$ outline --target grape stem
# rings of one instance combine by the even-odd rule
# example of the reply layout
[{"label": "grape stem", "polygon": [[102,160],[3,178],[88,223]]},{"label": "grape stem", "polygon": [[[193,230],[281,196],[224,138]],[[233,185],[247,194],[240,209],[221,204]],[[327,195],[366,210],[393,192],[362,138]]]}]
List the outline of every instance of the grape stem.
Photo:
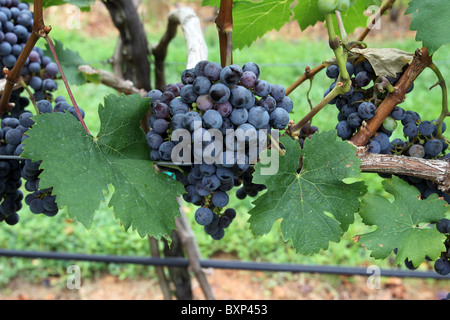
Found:
[{"label": "grape stem", "polygon": [[332,100],[340,94],[341,94],[339,84],[339,82],[332,91],[317,105],[301,120],[297,123],[289,126],[287,130],[286,129],[286,134],[294,138],[298,135],[299,131],[318,113]]},{"label": "grape stem", "polygon": [[9,103],[10,97],[15,85],[19,81],[20,73],[28,58],[33,49],[40,38],[42,34],[49,32],[44,23],[43,16],[43,0],[34,0],[34,17],[33,28],[29,38],[26,44],[17,60],[16,64],[14,65],[13,69],[7,71],[5,76],[6,82],[5,86],[4,91],[0,100],[0,116],[8,112],[14,106]]},{"label": "grape stem", "polygon": [[[341,94],[348,92],[350,89],[350,76],[348,73],[346,65],[347,65],[347,59],[348,53],[342,49],[342,43],[347,43],[339,39],[339,38],[336,34],[333,23],[332,14],[326,14],[326,27],[328,32],[329,38],[330,46],[333,51],[337,61],[337,64],[340,70],[340,81],[346,85],[342,89]],[[346,34],[345,29],[342,24],[342,17],[340,20],[342,26],[340,31],[344,34],[344,37],[347,38]]]},{"label": "grape stem", "polygon": [[[438,83],[436,84],[441,87],[442,91],[442,111],[437,123],[438,129],[437,136],[438,138],[442,138],[442,130],[444,121],[447,116],[450,116],[450,113],[448,109],[448,91],[445,79],[437,66],[433,63],[428,67],[436,74],[436,75],[438,79]],[[434,86],[429,89],[431,90]]]},{"label": "grape stem", "polygon": [[[332,18],[332,14],[326,14],[326,26],[328,31],[330,47],[334,52],[340,72],[339,78],[336,85],[330,93],[299,122],[288,127],[285,133],[294,138],[302,128],[305,125],[332,100],[339,95],[345,94],[350,91],[351,85],[350,75],[347,70],[347,52],[342,47],[342,43],[335,31]],[[343,25],[341,16],[339,16],[338,21],[340,20],[340,31],[344,36],[347,42],[347,37],[345,29]]]},{"label": "grape stem", "polygon": [[92,135],[88,129],[77,104],[74,97],[69,85],[66,77],[64,73],[57,55],[56,52],[54,44],[51,38],[46,33],[45,37],[44,37],[48,44],[51,52],[57,65],[63,81],[65,85],[67,91],[73,105],[76,111],[77,116],[84,129],[88,135]]},{"label": "grape stem", "polygon": [[[344,48],[348,48],[348,37],[342,18],[341,12],[337,10],[336,9],[335,13],[339,30],[341,37],[341,44]],[[347,61],[348,55],[348,50],[346,49],[347,50],[343,50],[344,61]]]}]

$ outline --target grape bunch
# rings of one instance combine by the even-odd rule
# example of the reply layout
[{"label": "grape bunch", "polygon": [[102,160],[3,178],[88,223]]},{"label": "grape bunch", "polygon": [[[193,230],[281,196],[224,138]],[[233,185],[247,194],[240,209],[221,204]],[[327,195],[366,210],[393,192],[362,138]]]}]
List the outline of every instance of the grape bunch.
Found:
[{"label": "grape bunch", "polygon": [[[33,12],[30,11],[28,4],[17,0],[0,0],[0,64],[4,67],[11,69],[14,67],[32,31],[33,23]],[[45,56],[43,50],[38,47],[34,47],[20,73],[28,85],[34,89],[34,94],[37,100],[46,99],[46,93],[57,90],[57,84],[54,80],[59,72],[57,65],[52,61],[50,57]],[[4,77],[2,72],[0,78]]]},{"label": "grape bunch", "polygon": [[[40,167],[41,161],[34,162],[29,159],[18,160],[17,158],[0,160],[0,222],[4,221],[9,225],[16,225],[19,221],[19,217],[18,212],[22,207],[23,198],[33,214],[44,214],[50,217],[55,216],[59,210],[56,201],[56,196],[52,195],[52,188],[42,190],[39,186],[39,177],[43,170]],[[0,139],[0,157],[18,157],[22,154],[24,145],[26,144],[27,132],[34,124],[32,112],[27,111],[23,111],[18,118],[9,116],[5,117],[1,122]],[[66,101],[64,97],[56,97],[54,109],[52,103],[47,100],[41,100],[37,102],[39,113],[45,113],[58,112],[62,113],[67,112],[77,117],[74,107],[69,105]],[[30,192],[25,198],[23,193],[20,189],[22,186],[22,181],[26,181],[24,187],[26,191]],[[85,111],[80,109],[83,116]],[[22,98],[22,102],[28,99]]]},{"label": "grape bunch", "polygon": [[174,177],[185,186],[186,192],[183,196],[184,200],[199,207],[195,213],[195,221],[203,227],[206,233],[216,240],[222,239],[226,230],[237,214],[233,208],[226,208],[229,203],[229,191],[238,186],[236,197],[243,200],[246,196],[255,197],[267,187],[253,183],[253,166],[257,161],[260,152],[270,145],[268,135],[273,129],[282,130],[290,123],[289,114],[293,108],[293,101],[287,96],[284,86],[270,83],[260,77],[260,67],[251,61],[242,67],[235,64],[224,67],[217,63],[204,60],[198,63],[194,68],[185,70],[181,76],[181,82],[169,85],[163,91],[153,90],[147,94],[151,99],[152,115],[149,119],[150,130],[147,135],[147,141],[151,150],[150,157],[152,161],[163,162],[175,162],[178,153],[173,150],[186,141],[174,139],[174,135],[181,130],[190,133],[187,144],[192,146],[188,156],[197,160],[179,166],[180,170],[173,170]]}]

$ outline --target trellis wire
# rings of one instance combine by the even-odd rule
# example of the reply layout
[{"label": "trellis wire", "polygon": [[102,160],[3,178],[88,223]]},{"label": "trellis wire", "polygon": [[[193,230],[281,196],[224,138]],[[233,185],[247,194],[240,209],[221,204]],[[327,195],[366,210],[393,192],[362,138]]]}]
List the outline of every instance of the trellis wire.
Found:
[{"label": "trellis wire", "polygon": [[[199,262],[202,268],[225,269],[255,271],[303,273],[343,275],[354,276],[370,276],[374,274],[374,268],[369,268],[338,266],[289,264],[261,262],[211,259],[205,260],[201,259]],[[0,249],[0,257],[38,259],[63,260],[93,262],[121,264],[134,264],[148,266],[188,267],[189,263],[188,259],[182,258],[165,258],[126,256],[100,255],[92,255],[73,253],[23,251]],[[422,278],[442,280],[450,280],[450,276],[441,276],[434,272],[430,271],[420,271],[387,269],[379,269],[378,276],[383,277],[416,278]]]}]

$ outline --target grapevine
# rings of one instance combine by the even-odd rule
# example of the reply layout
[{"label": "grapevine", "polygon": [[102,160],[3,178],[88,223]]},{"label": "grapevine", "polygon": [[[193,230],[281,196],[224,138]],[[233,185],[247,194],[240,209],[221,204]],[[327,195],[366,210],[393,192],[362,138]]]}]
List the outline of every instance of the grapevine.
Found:
[{"label": "grapevine", "polygon": [[[373,1],[333,0],[305,1],[309,10],[302,10],[304,3],[289,1],[258,2],[238,1],[204,1],[220,6],[216,21],[219,33],[220,62],[204,58],[178,75],[179,81],[153,90],[138,89],[127,83],[129,95],[107,96],[99,109],[101,128],[99,135],[93,137],[84,121],[85,113],[76,103],[49,33],[52,29],[43,22],[41,1],[34,1],[34,14],[27,3],[17,0],[0,0],[0,61],[3,67],[0,109],[2,116],[0,135],[0,222],[13,226],[19,223],[19,213],[25,203],[31,213],[53,217],[63,208],[89,228],[95,212],[107,192],[111,196],[108,204],[125,229],[133,228],[142,236],[171,239],[171,233],[179,227],[179,200],[194,205],[193,219],[214,241],[226,240],[226,231],[240,212],[229,204],[232,191],[238,199],[252,198],[253,207],[249,212],[249,227],[255,235],[265,235],[278,220],[283,237],[301,254],[314,254],[327,249],[331,242],[339,242],[358,214],[366,226],[375,226],[374,231],[355,236],[355,241],[369,251],[375,259],[385,259],[393,253],[396,265],[402,263],[409,269],[415,270],[425,261],[431,262],[435,271],[442,276],[450,275],[450,222],[448,214],[450,182],[449,141],[445,119],[450,116],[445,78],[433,61],[433,54],[449,40],[430,36],[429,28],[421,28],[420,2],[412,0],[408,10],[423,46],[414,53],[393,49],[370,48],[364,40],[370,30],[366,29],[356,41],[351,41],[347,26],[352,24],[352,13],[365,10]],[[318,21],[324,21],[332,57],[315,68],[310,68],[289,88],[267,81],[257,61],[238,64],[233,61],[233,48],[241,49],[267,32],[272,25],[277,28],[293,17],[297,20],[301,30]],[[442,110],[439,117],[418,114],[407,102],[415,81],[427,67],[435,73],[442,92]],[[314,107],[308,94],[309,109],[298,122],[293,119],[294,112],[304,112],[294,102],[295,89],[308,79],[312,85],[323,69],[328,88]],[[376,172],[383,180],[383,189],[395,199],[390,202],[379,195],[370,194],[361,176],[363,171]],[[339,113],[331,131],[321,130],[314,124],[314,118],[324,114],[327,108],[336,108]],[[266,161],[276,155],[280,168],[269,177],[264,173]],[[63,80],[71,100],[52,96],[58,86],[56,80]],[[70,185],[60,177],[64,174],[58,164],[64,159],[74,180]],[[47,41],[52,57],[46,56],[43,50],[35,46],[40,37]],[[379,17],[394,4],[394,0],[384,0],[378,12]],[[256,12],[251,22],[246,14],[251,6]],[[164,38],[157,50],[159,55],[164,55]]]}]

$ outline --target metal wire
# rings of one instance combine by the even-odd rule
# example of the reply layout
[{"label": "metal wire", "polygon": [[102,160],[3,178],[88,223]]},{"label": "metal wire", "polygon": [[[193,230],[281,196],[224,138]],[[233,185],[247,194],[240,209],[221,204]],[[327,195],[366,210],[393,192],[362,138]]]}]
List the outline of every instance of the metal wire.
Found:
[{"label": "metal wire", "polygon": [[[351,275],[368,276],[372,275],[371,269],[355,267],[315,265],[284,264],[260,262],[249,262],[230,260],[218,260],[210,259],[208,260],[199,260],[200,265],[204,268],[225,269],[277,272],[310,273],[317,274]],[[0,256],[14,258],[44,259],[57,260],[87,261],[92,262],[123,264],[135,264],[149,266],[188,267],[189,263],[188,259],[182,258],[164,258],[142,257],[102,255],[92,255],[68,253],[23,251],[0,249]],[[402,270],[392,269],[380,269],[379,276],[386,277],[413,278],[424,278],[442,280],[450,280],[450,276],[441,276],[435,272]]]}]

